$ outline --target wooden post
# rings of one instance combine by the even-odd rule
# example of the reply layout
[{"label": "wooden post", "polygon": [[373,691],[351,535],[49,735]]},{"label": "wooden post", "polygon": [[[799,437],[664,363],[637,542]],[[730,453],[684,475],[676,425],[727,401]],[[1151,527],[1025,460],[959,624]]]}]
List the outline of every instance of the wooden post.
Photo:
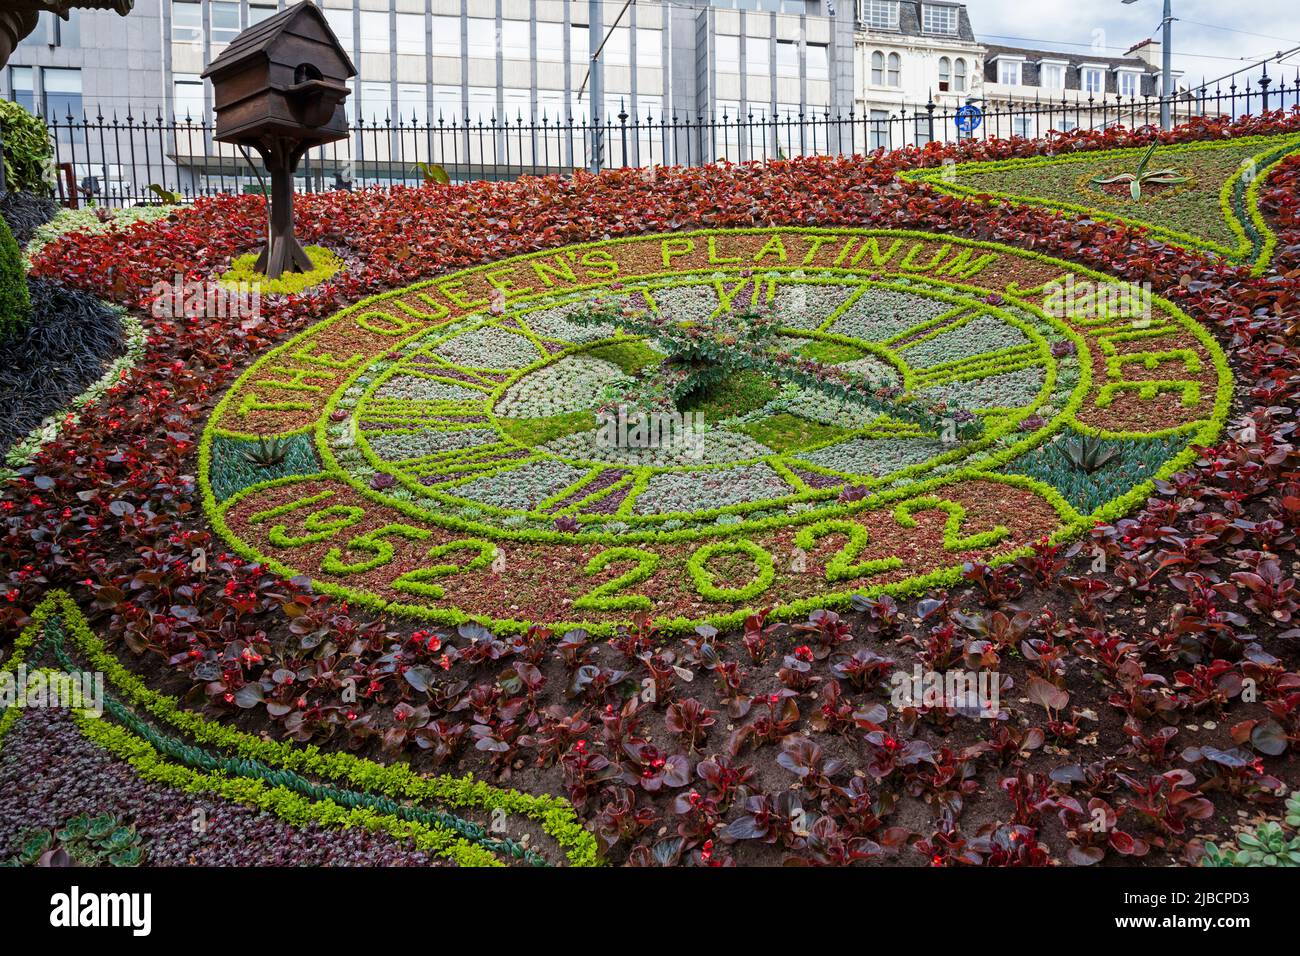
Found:
[{"label": "wooden post", "polygon": [[293,175],[306,149],[294,141],[276,139],[266,147],[258,147],[271,178],[271,194],[269,198],[269,242],[257,260],[256,269],[270,279],[276,279],[286,272],[301,273],[310,271],[313,267],[311,260],[294,235],[293,188]]}]

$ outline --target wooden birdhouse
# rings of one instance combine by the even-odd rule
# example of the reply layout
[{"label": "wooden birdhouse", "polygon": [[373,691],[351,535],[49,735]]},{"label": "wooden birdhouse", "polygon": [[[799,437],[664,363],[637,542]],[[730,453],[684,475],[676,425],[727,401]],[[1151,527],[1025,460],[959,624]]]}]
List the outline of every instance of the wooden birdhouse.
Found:
[{"label": "wooden birdhouse", "polygon": [[319,8],[305,0],[242,32],[209,66],[202,76],[213,81],[217,140],[258,150],[271,176],[270,239],[258,262],[258,269],[272,279],[286,272],[310,271],[311,262],[293,235],[293,176],[304,153],[313,147],[348,137],[344,102],[350,91],[347,82],[357,71]]}]

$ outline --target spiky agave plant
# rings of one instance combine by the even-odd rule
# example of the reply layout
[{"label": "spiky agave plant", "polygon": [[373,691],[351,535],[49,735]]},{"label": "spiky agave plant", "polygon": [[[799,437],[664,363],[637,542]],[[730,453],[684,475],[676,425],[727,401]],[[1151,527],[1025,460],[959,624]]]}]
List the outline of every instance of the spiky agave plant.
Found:
[{"label": "spiky agave plant", "polygon": [[1138,201],[1142,195],[1142,187],[1149,184],[1168,185],[1182,184],[1190,181],[1190,177],[1179,174],[1177,170],[1169,168],[1148,171],[1147,167],[1158,144],[1153,142],[1144,154],[1135,172],[1126,172],[1108,176],[1099,176],[1092,179],[1093,184],[1102,186],[1120,183],[1128,183],[1131,198]]},{"label": "spiky agave plant", "polygon": [[259,435],[257,443],[252,448],[244,449],[241,454],[246,461],[258,468],[267,469],[273,468],[283,464],[287,457],[289,449],[284,439]]},{"label": "spiky agave plant", "polygon": [[1076,440],[1062,442],[1058,447],[1061,455],[1076,468],[1092,475],[1120,456],[1120,450],[1094,437],[1085,435]]}]

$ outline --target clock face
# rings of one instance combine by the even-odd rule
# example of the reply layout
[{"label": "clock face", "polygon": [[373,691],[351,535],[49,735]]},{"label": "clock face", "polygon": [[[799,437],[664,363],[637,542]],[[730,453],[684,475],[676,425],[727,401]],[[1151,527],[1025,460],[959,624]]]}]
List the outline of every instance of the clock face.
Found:
[{"label": "clock face", "polygon": [[356,305],[260,358],[223,400],[206,431],[202,475],[213,523],[240,553],[355,602],[437,623],[479,622],[504,631],[539,624],[607,631],[641,613],[669,628],[735,623],[758,608],[788,617],[859,594],[908,593],[954,582],[964,562],[1005,560],[1040,539],[1066,537],[1132,508],[1219,432],[1232,386],[1225,361],[1210,335],[1171,305],[1104,276],[1012,248],[916,233],[769,229],[650,236],[561,248],[460,272]]}]

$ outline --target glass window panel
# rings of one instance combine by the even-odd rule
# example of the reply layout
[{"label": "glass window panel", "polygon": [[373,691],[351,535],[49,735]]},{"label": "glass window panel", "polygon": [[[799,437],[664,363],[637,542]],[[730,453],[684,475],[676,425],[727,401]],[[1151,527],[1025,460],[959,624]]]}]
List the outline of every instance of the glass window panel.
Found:
[{"label": "glass window panel", "polygon": [[537,34],[537,57],[538,61],[555,62],[562,62],[564,58],[564,27],[562,23],[539,22],[536,24]]},{"label": "glass window panel", "polygon": [[828,46],[821,44],[806,44],[807,80],[829,80],[829,59]]},{"label": "glass window panel", "polygon": [[461,30],[459,17],[436,15],[432,18],[433,53],[437,56],[451,57],[459,59],[461,55]]},{"label": "glass window panel", "polygon": [[424,16],[420,14],[411,14],[399,13],[396,17],[396,51],[401,54],[424,56],[426,52],[426,37]]},{"label": "glass window panel", "polygon": [[497,51],[497,36],[496,21],[492,19],[470,17],[466,19],[468,36],[469,56],[486,59],[495,59]]},{"label": "glass window panel", "polygon": [[211,23],[211,39],[213,44],[225,44],[230,42],[240,33],[240,12],[239,3],[226,0],[213,0],[209,4],[209,12]]},{"label": "glass window panel", "polygon": [[503,57],[512,59],[531,60],[531,46],[530,25],[527,21],[503,20],[501,37]]},{"label": "glass window panel", "polygon": [[202,7],[200,3],[189,0],[174,0],[171,10],[172,14],[172,42],[193,43],[201,43],[203,38],[202,15]]},{"label": "glass window panel", "polygon": [[389,16],[387,12],[369,11],[360,11],[360,48],[362,52],[379,53],[388,53],[391,48],[389,26]]}]

